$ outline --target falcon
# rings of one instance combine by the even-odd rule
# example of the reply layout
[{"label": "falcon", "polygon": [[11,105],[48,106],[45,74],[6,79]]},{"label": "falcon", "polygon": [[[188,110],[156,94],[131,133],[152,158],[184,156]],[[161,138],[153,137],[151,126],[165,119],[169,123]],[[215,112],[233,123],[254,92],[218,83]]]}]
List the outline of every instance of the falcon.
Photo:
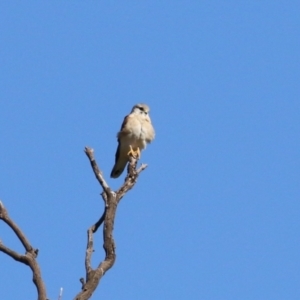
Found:
[{"label": "falcon", "polygon": [[126,165],[129,160],[129,154],[136,158],[140,158],[141,154],[141,150],[145,149],[148,143],[151,143],[155,136],[155,132],[150,120],[149,113],[150,109],[148,105],[144,104],[138,104],[134,105],[130,114],[125,117],[120,130],[117,135],[118,141],[118,147],[115,156],[115,164],[111,172],[111,178],[118,178],[122,173]]}]

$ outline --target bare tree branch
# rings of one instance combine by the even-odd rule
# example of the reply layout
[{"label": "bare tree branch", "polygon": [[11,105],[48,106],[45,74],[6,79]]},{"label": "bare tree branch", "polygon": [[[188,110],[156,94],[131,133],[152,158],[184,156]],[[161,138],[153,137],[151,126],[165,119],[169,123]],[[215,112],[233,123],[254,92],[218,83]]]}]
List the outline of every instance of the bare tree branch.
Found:
[{"label": "bare tree branch", "polygon": [[85,152],[89,159],[93,170],[96,177],[103,189],[106,194],[109,194],[111,191],[102,174],[102,173],[98,167],[94,157],[94,150],[91,148],[85,147]]},{"label": "bare tree branch", "polygon": [[46,289],[43,281],[41,275],[40,269],[38,264],[36,260],[38,253],[38,249],[34,249],[30,244],[24,233],[22,231],[17,225],[9,216],[7,211],[2,202],[0,200],[0,220],[4,221],[15,233],[23,245],[26,251],[25,255],[22,255],[14,251],[7,247],[0,241],[0,251],[8,255],[17,261],[23,263],[31,268],[33,275],[33,281],[37,289],[38,296],[38,300],[47,300],[46,293]]},{"label": "bare tree branch", "polygon": [[[2,203],[0,203],[0,219],[2,219],[15,233],[23,245],[26,251],[31,251],[32,249],[29,242],[21,230],[8,216],[7,212]],[[1,216],[2,213],[2,218]]]},{"label": "bare tree branch", "polygon": [[1,251],[9,256],[15,260],[19,262],[21,262],[27,265],[28,265],[26,259],[24,259],[24,255],[20,255],[20,254],[14,251],[7,247],[0,241],[0,251]]},{"label": "bare tree branch", "polygon": [[[86,279],[81,278],[82,289],[75,298],[75,300],[86,300],[91,297],[105,273],[114,265],[116,259],[115,244],[113,237],[114,222],[117,208],[120,201],[129,190],[133,188],[137,181],[139,175],[148,165],[141,165],[137,170],[138,159],[130,155],[127,171],[127,175],[123,184],[116,192],[112,191],[106,182],[102,173],[98,166],[94,157],[94,149],[86,147],[85,152],[89,160],[95,176],[104,191],[101,194],[105,204],[103,213],[97,222],[90,227],[87,232],[87,245],[85,259]],[[8,212],[0,200],[0,220],[4,221],[14,232],[24,247],[25,249],[25,255],[16,252],[8,247],[0,240],[0,251],[17,261],[29,266],[33,274],[33,281],[36,287],[38,295],[38,300],[47,300],[46,289],[42,279],[40,269],[36,259],[38,254],[38,249],[33,248],[23,232],[13,220],[9,216]],[[103,223],[103,234],[105,257],[103,261],[99,263],[97,268],[93,269],[91,263],[93,251],[94,253],[93,242],[94,234]],[[62,300],[62,287],[58,299]]]},{"label": "bare tree branch", "polygon": [[[102,197],[105,203],[104,212],[98,221],[88,229],[87,235],[88,237],[85,261],[86,275],[86,279],[81,278],[80,280],[82,284],[82,291],[78,293],[74,299],[77,300],[86,300],[90,298],[97,287],[102,277],[114,264],[116,258],[115,247],[113,236],[114,223],[117,207],[120,201],[123,197],[135,184],[139,175],[148,165],[143,165],[137,170],[136,168],[138,160],[130,155],[127,171],[128,172],[124,183],[119,190],[115,192],[110,189],[104,178],[102,173],[97,165],[94,155],[94,150],[90,148],[86,147],[85,152],[89,159],[95,175],[102,188],[103,188]],[[103,261],[99,264],[97,268],[93,269],[91,265],[91,260],[94,249],[93,248],[93,234],[95,233],[103,222],[103,233],[105,257]]]},{"label": "bare tree branch", "polygon": [[139,175],[147,166],[146,164],[142,164],[140,168],[138,170],[136,169],[138,160],[131,156],[130,156],[128,165],[127,170],[127,175],[125,179],[124,183],[118,191],[116,192],[118,196],[118,202],[122,199],[125,194],[131,189],[132,189],[136,182]]}]

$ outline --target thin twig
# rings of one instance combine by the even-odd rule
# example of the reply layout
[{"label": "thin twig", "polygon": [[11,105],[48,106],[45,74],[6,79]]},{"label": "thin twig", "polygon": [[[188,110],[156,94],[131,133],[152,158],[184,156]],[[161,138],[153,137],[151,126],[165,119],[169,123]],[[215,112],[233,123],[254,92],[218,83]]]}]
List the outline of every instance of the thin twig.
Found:
[{"label": "thin twig", "polygon": [[63,290],[63,288],[60,288],[60,292],[59,295],[58,300],[62,300]]},{"label": "thin twig", "polygon": [[84,150],[89,159],[93,170],[96,177],[103,189],[108,195],[111,191],[102,174],[102,173],[98,167],[94,157],[94,151],[92,148],[86,147],[85,146],[85,150]]}]

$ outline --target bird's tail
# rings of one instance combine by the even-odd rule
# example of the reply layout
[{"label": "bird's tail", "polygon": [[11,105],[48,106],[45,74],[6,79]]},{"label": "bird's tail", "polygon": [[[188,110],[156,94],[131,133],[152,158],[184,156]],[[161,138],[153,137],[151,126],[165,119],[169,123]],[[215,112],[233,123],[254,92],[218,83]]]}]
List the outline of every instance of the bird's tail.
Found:
[{"label": "bird's tail", "polygon": [[111,173],[110,177],[114,178],[118,178],[121,175],[125,168],[128,161],[127,158],[122,158],[120,157],[118,161],[115,164],[111,172]]},{"label": "bird's tail", "polygon": [[121,149],[120,143],[117,149],[116,156],[116,161],[114,166],[111,172],[111,175],[109,175],[113,178],[117,178],[121,175],[125,168],[128,161],[128,156],[126,152],[122,151],[121,151],[120,147]]}]

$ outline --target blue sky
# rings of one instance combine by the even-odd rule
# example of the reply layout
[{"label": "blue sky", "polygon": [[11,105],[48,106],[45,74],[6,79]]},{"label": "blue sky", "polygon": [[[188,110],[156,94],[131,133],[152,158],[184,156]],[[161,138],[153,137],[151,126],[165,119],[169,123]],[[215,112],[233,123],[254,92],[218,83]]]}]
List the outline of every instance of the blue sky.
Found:
[{"label": "blue sky", "polygon": [[[151,107],[151,116],[156,132],[156,139],[143,153],[141,161],[150,165],[141,175],[137,184],[123,199],[118,209],[114,232],[117,248],[117,259],[113,268],[105,275],[93,299],[186,299],[223,300],[300,299],[299,186],[300,37],[299,1],[156,1],[4,1],[0,3],[0,137],[0,197],[12,217],[22,228],[34,247],[40,250],[38,259],[50,299],[57,299],[60,287],[64,288],[64,299],[72,299],[80,289],[79,278],[84,276],[84,258],[87,228],[97,220],[103,209],[99,186],[95,179],[83,150],[86,145],[94,148],[98,163],[112,188],[116,189],[122,184],[124,176],[117,180],[109,178],[117,145],[116,136],[123,119],[135,103],[144,102]],[[0,253],[0,299],[35,299],[36,294],[29,269]],[[0,238],[6,245],[22,252],[22,247],[8,228],[0,223]],[[102,235],[100,230],[96,236],[94,267],[103,258]]]}]

